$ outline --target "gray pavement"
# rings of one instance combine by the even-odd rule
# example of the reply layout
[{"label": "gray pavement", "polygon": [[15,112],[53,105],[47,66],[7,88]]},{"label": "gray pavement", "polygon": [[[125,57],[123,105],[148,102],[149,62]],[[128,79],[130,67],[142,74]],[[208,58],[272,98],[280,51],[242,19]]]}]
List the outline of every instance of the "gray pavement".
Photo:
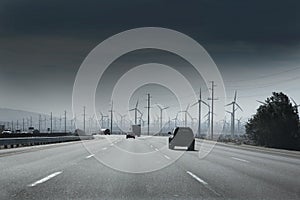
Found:
[{"label": "gray pavement", "polygon": [[[183,149],[171,150],[167,149],[167,137],[141,137],[137,139],[125,139],[125,136],[100,136],[94,140],[56,144],[0,151],[0,199],[300,199],[300,157],[295,156],[295,153],[286,151],[282,154],[271,150],[264,152],[260,150],[251,150],[216,144],[212,150],[204,148],[210,143],[197,140],[196,145],[196,151],[187,152]],[[199,156],[206,150],[210,152],[204,157]]]}]

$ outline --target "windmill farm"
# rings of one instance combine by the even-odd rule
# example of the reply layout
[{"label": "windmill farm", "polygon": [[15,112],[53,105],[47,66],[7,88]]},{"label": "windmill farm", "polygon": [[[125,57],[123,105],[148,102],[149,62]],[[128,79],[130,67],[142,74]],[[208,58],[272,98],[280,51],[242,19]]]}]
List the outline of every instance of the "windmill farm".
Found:
[{"label": "windmill farm", "polygon": [[[196,137],[212,139],[214,138],[213,133],[215,133],[217,138],[220,135],[227,135],[233,137],[244,134],[245,130],[244,129],[245,120],[240,115],[243,110],[241,106],[239,105],[237,91],[234,94],[233,100],[224,106],[226,110],[226,115],[224,119],[215,121],[213,116],[217,116],[216,111],[213,110],[213,102],[218,99],[212,96],[205,99],[200,88],[197,102],[191,102],[186,104],[185,107],[174,112],[174,108],[172,111],[168,112],[174,105],[162,104],[158,102],[149,105],[149,95],[148,93],[146,101],[140,101],[144,97],[139,96],[136,100],[129,108],[127,113],[121,113],[118,111],[114,111],[116,114],[112,121],[110,117],[109,112],[99,111],[100,112],[98,123],[103,128],[111,128],[111,122],[113,123],[112,127],[113,133],[120,134],[130,131],[132,125],[140,125],[142,130],[142,135],[166,135],[176,127],[188,127],[192,128]],[[194,115],[196,111],[198,115]],[[215,131],[211,129],[215,127]]]},{"label": "windmill farm", "polygon": [[[142,135],[166,135],[177,127],[190,127],[193,131],[196,138],[216,139],[222,136],[230,138],[238,137],[245,134],[245,125],[248,119],[242,116],[244,111],[240,103],[237,89],[233,92],[233,96],[228,98],[224,105],[225,115],[223,118],[218,117],[219,113],[214,108],[214,102],[218,100],[214,95],[214,90],[215,85],[212,81],[209,95],[203,95],[203,92],[200,88],[197,96],[196,101],[187,99],[180,108],[176,105],[166,102],[160,102],[158,97],[152,97],[150,93],[145,94],[145,96],[138,96],[130,105],[126,112],[114,109],[112,101],[108,109],[97,110],[95,113],[86,113],[86,106],[83,106],[82,113],[73,113],[73,116],[70,116],[71,111],[63,111],[57,114],[50,113],[49,115],[38,114],[37,116],[30,116],[20,119],[5,122],[1,122],[6,128],[15,132],[26,132],[31,126],[43,133],[51,133],[55,132],[68,133],[72,133],[78,129],[88,134],[98,134],[102,130],[107,129],[112,130],[112,134],[125,134],[131,131],[133,125],[139,125],[141,128]],[[297,104],[295,100],[291,98],[293,105],[298,108],[300,104]],[[259,104],[266,105],[266,102],[256,100]]]}]

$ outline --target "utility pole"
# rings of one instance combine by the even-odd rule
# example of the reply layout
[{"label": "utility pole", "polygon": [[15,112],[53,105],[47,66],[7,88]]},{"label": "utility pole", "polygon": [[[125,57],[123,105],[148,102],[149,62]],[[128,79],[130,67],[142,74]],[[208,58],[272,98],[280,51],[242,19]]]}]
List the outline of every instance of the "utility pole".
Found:
[{"label": "utility pole", "polygon": [[52,111],[50,114],[50,122],[51,120],[50,127],[50,133],[52,133]]},{"label": "utility pole", "polygon": [[39,130],[41,133],[41,115],[39,115]]},{"label": "utility pole", "polygon": [[22,126],[23,124],[22,130],[24,133],[25,129],[25,125],[24,118],[23,117],[23,122]]},{"label": "utility pole", "polygon": [[213,141],[213,125],[214,121],[213,123],[214,111],[214,101],[219,99],[214,98],[214,87],[216,87],[216,84],[215,86],[214,81],[211,81],[211,88],[210,88],[212,92],[211,93],[211,98],[208,98],[208,100],[211,100],[211,138]]},{"label": "utility pole", "polygon": [[64,130],[65,134],[67,131],[66,132],[66,127],[67,115],[66,117],[67,111],[65,109],[64,114]]},{"label": "utility pole", "polygon": [[45,128],[45,132],[47,132],[47,120],[46,116],[44,116]]},{"label": "utility pole", "polygon": [[111,108],[112,109],[108,111],[111,113],[110,125],[111,135],[113,132],[112,133],[113,128],[112,130],[113,126],[113,102],[112,100]]},{"label": "utility pole", "polygon": [[198,136],[200,139],[201,131],[201,100],[202,102],[201,88],[200,89],[199,97],[198,104],[199,104],[198,107]]},{"label": "utility pole", "polygon": [[84,105],[83,110],[84,110],[83,119],[83,124],[84,134],[85,132],[85,124],[86,112],[85,114],[86,110],[86,107]]},{"label": "utility pole", "polygon": [[54,117],[54,131],[58,130],[57,129],[56,124],[57,119],[58,118]]},{"label": "utility pole", "polygon": [[147,104],[148,104],[146,108],[147,108],[148,113],[146,114],[148,114],[148,118],[147,125],[148,125],[147,129],[147,133],[149,136],[150,128],[150,104],[151,106],[150,101],[151,97],[149,92],[147,95]]}]

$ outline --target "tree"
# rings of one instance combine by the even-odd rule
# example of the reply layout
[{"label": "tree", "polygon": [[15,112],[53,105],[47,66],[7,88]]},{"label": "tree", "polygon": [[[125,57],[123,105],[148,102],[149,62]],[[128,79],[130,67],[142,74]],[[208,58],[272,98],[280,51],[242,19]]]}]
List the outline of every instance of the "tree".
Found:
[{"label": "tree", "polygon": [[262,105],[257,109],[257,113],[253,117],[249,119],[246,125],[246,133],[249,138],[254,141],[255,144],[268,147],[280,148],[289,149],[295,149],[300,150],[300,145],[299,140],[300,136],[299,129],[299,119],[297,107],[292,105],[287,95],[280,93],[273,92],[273,95],[264,102],[266,103]]}]

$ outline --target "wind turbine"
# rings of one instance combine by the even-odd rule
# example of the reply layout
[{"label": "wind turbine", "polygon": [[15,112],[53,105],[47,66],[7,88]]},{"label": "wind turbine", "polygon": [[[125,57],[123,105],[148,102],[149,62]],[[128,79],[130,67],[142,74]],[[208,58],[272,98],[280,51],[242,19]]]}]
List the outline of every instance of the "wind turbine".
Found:
[{"label": "wind turbine", "polygon": [[104,118],[108,118],[108,115],[104,115],[101,111],[100,113],[101,117],[101,128],[104,128]]},{"label": "wind turbine", "polygon": [[143,117],[143,113],[138,109],[137,111],[139,112],[140,116],[138,117],[139,121],[140,126],[141,125],[143,120],[142,117]]},{"label": "wind turbine", "polygon": [[[232,102],[224,106],[228,106],[232,105],[232,112],[228,112],[231,113],[232,118],[231,125],[231,134],[232,138],[234,136],[235,126],[235,113],[239,108],[242,112],[243,111],[242,109],[236,101],[237,97],[237,91],[235,91],[234,98]],[[235,107],[236,105],[237,107],[237,108]]]},{"label": "wind turbine", "polygon": [[174,126],[176,129],[177,125],[178,117],[178,113],[177,113],[175,118],[171,119],[174,120]]},{"label": "wind turbine", "polygon": [[294,107],[298,108],[299,106],[300,108],[300,104],[297,104],[293,98],[290,99],[293,101],[294,105]]},{"label": "wind turbine", "polygon": [[198,104],[198,116],[199,114],[198,119],[198,137],[200,137],[201,133],[201,103],[206,104],[204,105],[208,105],[207,103],[202,100],[201,88],[200,87],[200,92],[198,101],[192,105],[192,107]]},{"label": "wind turbine", "polygon": [[137,100],[135,108],[128,110],[131,111],[135,111],[135,124],[137,124],[137,118],[138,106],[139,100]]},{"label": "wind turbine", "polygon": [[240,119],[236,119],[238,123],[237,131],[239,135],[240,133],[241,121],[242,117],[238,118]]},{"label": "wind turbine", "polygon": [[187,127],[187,120],[188,110],[190,106],[190,104],[188,104],[186,108],[186,110],[180,111],[178,112],[182,112],[185,113],[185,127]]},{"label": "wind turbine", "polygon": [[203,101],[203,104],[207,106],[208,110],[208,113],[204,116],[204,118],[207,117],[209,118],[206,120],[208,123],[208,129],[209,131],[210,121],[210,114],[211,116],[210,105],[209,104]]},{"label": "wind turbine", "polygon": [[123,127],[123,123],[125,118],[127,115],[127,114],[122,115],[119,113],[118,113],[120,117],[121,122],[120,120],[121,126],[122,127]]},{"label": "wind turbine", "polygon": [[157,105],[160,110],[160,131],[162,131],[162,118],[163,110],[165,110],[169,108],[169,106],[165,107],[161,107],[161,106],[157,104]]}]

